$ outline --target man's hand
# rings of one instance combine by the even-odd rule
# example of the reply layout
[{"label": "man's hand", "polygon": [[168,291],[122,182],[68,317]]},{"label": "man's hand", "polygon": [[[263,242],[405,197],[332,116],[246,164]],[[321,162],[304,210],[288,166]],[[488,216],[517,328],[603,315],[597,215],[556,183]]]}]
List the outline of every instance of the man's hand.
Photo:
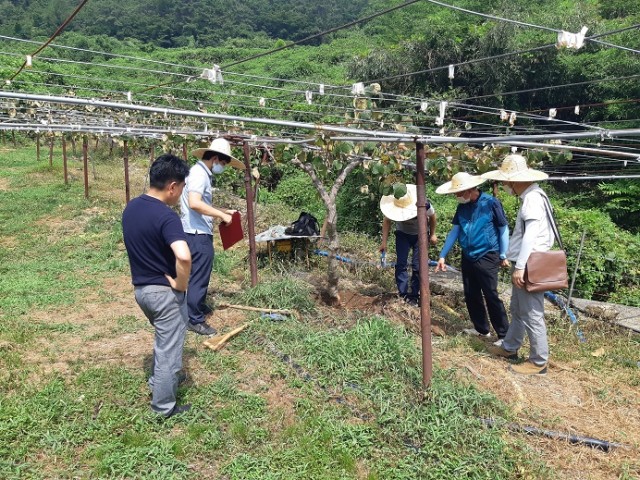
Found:
[{"label": "man's hand", "polygon": [[168,281],[172,289],[173,289],[180,292],[184,292],[187,290],[188,282],[187,282],[183,285],[179,283],[172,277],[165,273],[165,277]]},{"label": "man's hand", "polygon": [[436,273],[440,271],[447,271],[447,267],[445,263],[445,259],[441,257],[438,261],[436,266],[435,269],[434,273]]},{"label": "man's hand", "polygon": [[434,234],[430,236],[429,240],[431,245],[436,245],[438,240],[436,234]]},{"label": "man's hand", "polygon": [[380,251],[381,253],[386,251],[387,247],[387,246],[386,242],[382,242],[379,249],[379,253]]},{"label": "man's hand", "polygon": [[500,265],[501,267],[506,268],[510,267],[510,265],[511,265],[509,260],[505,258],[506,259],[502,259]]},{"label": "man's hand", "polygon": [[224,224],[225,223],[227,225],[231,224],[233,219],[232,215],[228,214],[224,214],[221,218]]},{"label": "man's hand", "polygon": [[512,284],[518,288],[524,288],[524,269],[516,269],[513,271],[512,278]]}]

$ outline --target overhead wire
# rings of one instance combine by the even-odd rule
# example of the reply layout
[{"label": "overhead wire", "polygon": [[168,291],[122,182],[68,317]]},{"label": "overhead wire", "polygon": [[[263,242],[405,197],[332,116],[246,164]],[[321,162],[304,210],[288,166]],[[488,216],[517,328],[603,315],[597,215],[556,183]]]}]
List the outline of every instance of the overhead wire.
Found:
[{"label": "overhead wire", "polygon": [[[142,71],[150,73],[160,73],[170,75],[180,75],[184,77],[190,77],[187,75],[181,74],[177,74],[174,72],[168,72],[145,69],[140,68],[123,66],[119,65],[112,65],[102,64],[87,62],[81,62],[62,59],[46,59],[52,61],[57,61],[101,66],[107,68],[121,68]],[[284,90],[290,93],[290,90],[287,90],[276,87],[272,87],[252,84],[248,84],[241,82],[230,82],[228,83],[236,84],[258,88],[268,88],[278,90]],[[347,95],[341,95],[338,97],[349,98],[353,98]],[[394,101],[398,101],[392,98],[386,100]],[[334,94],[328,94],[331,95],[337,96]],[[404,98],[403,101],[407,101]],[[299,93],[304,93],[302,92],[296,92]],[[337,107],[340,108],[345,108],[343,107]]]},{"label": "overhead wire", "polygon": [[640,77],[640,73],[621,77],[612,77],[564,84],[526,89],[514,91],[505,92],[469,97],[464,97],[460,99],[452,100],[455,101],[466,101],[511,95],[535,92],[540,91],[561,88],[571,87],[606,82],[611,82],[627,80]]},{"label": "overhead wire", "polygon": [[[226,69],[246,62],[252,60],[276,53],[283,50],[338,31],[391,12],[408,6],[423,0],[410,0],[402,4],[395,6],[343,25],[326,30],[286,45],[239,60],[224,65],[220,68]],[[172,81],[155,86],[155,88],[171,85]]]},{"label": "overhead wire", "polygon": [[[262,87],[257,85],[252,85],[250,86],[257,87]],[[351,98],[352,97],[346,96],[343,97],[347,98]],[[303,113],[307,114],[310,112],[305,112]],[[501,128],[501,126],[497,126],[497,128]],[[110,67],[111,67],[111,65],[107,66]],[[242,82],[237,82],[240,83]],[[83,87],[78,87],[81,88]],[[486,125],[489,126],[491,125]],[[317,85],[319,85],[318,83]],[[243,107],[245,107],[244,105]]]},{"label": "overhead wire", "polygon": [[[63,59],[43,58],[43,59],[54,62],[58,61],[60,62],[75,63],[85,65],[90,65],[108,68],[125,69],[127,70],[140,71],[147,73],[158,73],[166,75],[179,75],[185,77],[190,77],[187,75],[171,72],[145,69],[141,68],[117,65],[110,65],[97,63],[76,61]],[[227,83],[238,85],[260,88],[264,88],[276,90],[287,90],[277,87],[264,86],[252,84],[248,84],[243,82],[229,82]],[[332,96],[338,98],[344,98],[351,99],[352,97],[348,95],[342,95],[330,94],[327,96]],[[569,122],[558,119],[553,121],[555,121],[572,124],[579,124],[575,122]],[[17,55],[9,52],[0,52],[0,54]],[[371,112],[383,113],[383,110],[374,110]],[[343,107],[336,107],[335,105],[332,107],[347,110],[351,110]],[[122,92],[121,94],[126,96],[126,92]],[[465,107],[461,104],[457,104],[463,108]],[[195,91],[189,90],[194,93],[200,93]],[[141,84],[131,83],[134,85],[139,85]],[[391,99],[391,101],[398,101],[395,99]],[[255,100],[259,99],[256,95]],[[186,91],[189,89],[180,89]],[[594,129],[599,127],[590,127]],[[522,111],[519,115],[523,115]],[[453,102],[451,104],[453,107]]]},{"label": "overhead wire", "polygon": [[[84,6],[88,0],[82,0],[81,2],[56,30],[52,36],[43,44],[30,55],[33,58],[48,46],[66,27],[80,11]],[[25,60],[21,67],[6,81],[9,83],[17,77],[23,70],[27,66],[28,60]]]},{"label": "overhead wire", "polygon": [[[552,32],[557,34],[562,32],[562,30],[530,23],[520,21],[483,13],[444,3],[437,0],[425,0],[426,2],[438,5],[449,9],[461,11],[470,14],[494,20],[513,24],[521,26],[529,27]],[[610,47],[622,49],[626,51],[630,51],[634,53],[640,53],[640,50],[631,49],[606,42],[603,42],[595,38],[585,37],[585,40],[588,40]]]}]

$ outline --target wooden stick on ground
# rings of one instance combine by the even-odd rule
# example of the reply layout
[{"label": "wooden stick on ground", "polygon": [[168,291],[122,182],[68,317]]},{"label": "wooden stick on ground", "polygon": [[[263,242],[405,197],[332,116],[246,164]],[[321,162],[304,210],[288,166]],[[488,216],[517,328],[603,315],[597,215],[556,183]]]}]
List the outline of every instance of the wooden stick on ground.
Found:
[{"label": "wooden stick on ground", "polygon": [[249,323],[245,323],[224,335],[212,337],[203,342],[204,345],[213,350],[216,351],[220,350],[230,339],[238,334],[244,330],[249,326]]},{"label": "wooden stick on ground", "polygon": [[290,310],[282,309],[273,309],[253,307],[249,306],[221,303],[216,306],[220,308],[231,308],[243,310],[252,311],[271,313],[277,313],[285,315],[293,315],[298,319],[298,313],[294,311]]}]

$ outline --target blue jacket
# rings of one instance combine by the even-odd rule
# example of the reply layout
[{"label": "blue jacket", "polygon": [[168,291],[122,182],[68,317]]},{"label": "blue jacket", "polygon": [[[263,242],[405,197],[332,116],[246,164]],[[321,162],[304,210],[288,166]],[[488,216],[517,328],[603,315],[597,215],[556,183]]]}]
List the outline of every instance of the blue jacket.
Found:
[{"label": "blue jacket", "polygon": [[[502,205],[498,199],[481,191],[480,196],[476,201],[458,205],[456,212],[452,221],[454,230],[458,230],[457,239],[462,249],[463,255],[471,261],[477,261],[489,252],[497,252],[504,254],[501,247],[500,240],[507,226],[507,220]],[[446,244],[442,251],[446,255],[453,242],[448,249]]]}]

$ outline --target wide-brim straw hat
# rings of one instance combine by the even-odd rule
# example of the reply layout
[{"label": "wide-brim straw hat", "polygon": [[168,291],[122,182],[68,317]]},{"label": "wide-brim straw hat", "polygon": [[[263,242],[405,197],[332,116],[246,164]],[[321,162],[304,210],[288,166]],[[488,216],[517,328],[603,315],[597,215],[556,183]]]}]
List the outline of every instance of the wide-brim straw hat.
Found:
[{"label": "wide-brim straw hat", "polygon": [[484,179],[512,182],[533,182],[547,179],[549,175],[541,171],[529,168],[525,159],[522,155],[514,154],[510,154],[505,157],[499,169],[482,174],[481,177]]},{"label": "wide-brim straw hat", "polygon": [[486,181],[484,178],[464,172],[459,172],[454,175],[451,181],[447,182],[436,189],[436,193],[441,194],[448,194],[460,192],[476,187]]},{"label": "wide-brim straw hat", "polygon": [[380,209],[385,216],[391,220],[396,221],[406,221],[416,217],[417,215],[417,188],[415,184],[406,184],[407,193],[399,199],[395,198],[394,194],[383,196],[380,200]]},{"label": "wide-brim straw hat", "polygon": [[228,165],[239,170],[245,170],[245,165],[231,154],[231,147],[229,142],[223,138],[218,138],[213,140],[208,148],[200,148],[192,151],[192,155],[200,159],[201,159],[206,152],[218,153],[230,158]]}]

